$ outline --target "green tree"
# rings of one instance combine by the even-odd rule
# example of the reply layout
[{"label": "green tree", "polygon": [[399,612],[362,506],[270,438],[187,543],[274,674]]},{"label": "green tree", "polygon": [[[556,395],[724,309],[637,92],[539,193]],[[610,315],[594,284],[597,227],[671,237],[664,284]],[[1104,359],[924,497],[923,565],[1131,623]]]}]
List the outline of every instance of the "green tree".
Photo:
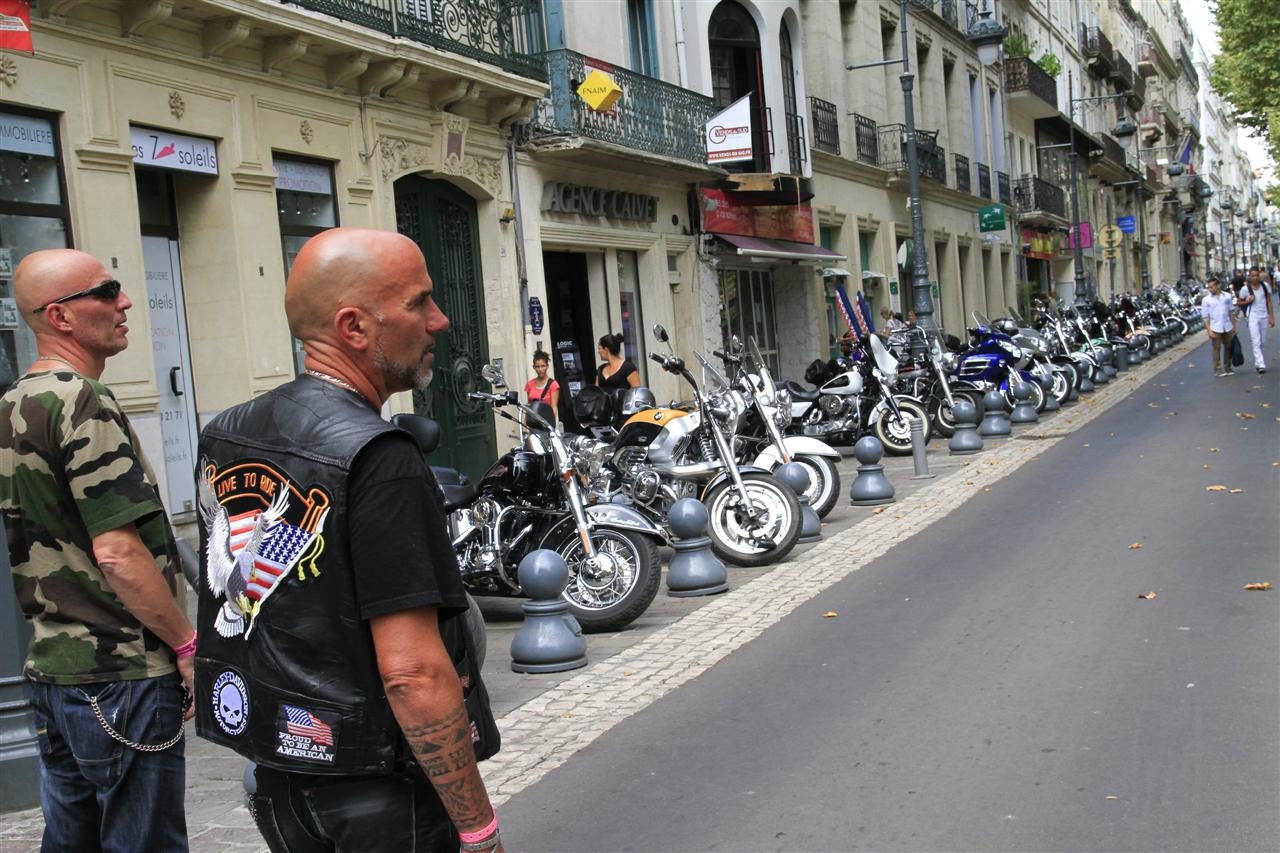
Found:
[{"label": "green tree", "polygon": [[1214,6],[1219,31],[1220,53],[1212,65],[1211,84],[1232,107],[1238,124],[1262,136],[1273,162],[1280,163],[1280,4],[1273,0],[1217,0]]}]

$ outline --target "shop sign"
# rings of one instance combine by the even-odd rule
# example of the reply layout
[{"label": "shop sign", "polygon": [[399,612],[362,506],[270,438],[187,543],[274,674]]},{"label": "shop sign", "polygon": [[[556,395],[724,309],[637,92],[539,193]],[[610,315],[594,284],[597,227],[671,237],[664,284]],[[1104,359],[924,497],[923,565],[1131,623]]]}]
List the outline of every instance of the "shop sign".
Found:
[{"label": "shop sign", "polygon": [[1081,248],[1092,248],[1093,244],[1091,227],[1091,223],[1087,221],[1081,221],[1078,226],[1072,228],[1068,241],[1068,248],[1074,249],[1075,245],[1074,239],[1077,227],[1080,238],[1080,242]]},{"label": "shop sign", "polygon": [[889,280],[889,292],[891,296],[896,297],[899,295],[899,284],[897,280]]},{"label": "shop sign", "polygon": [[46,119],[36,117],[5,114],[0,113],[0,150],[16,153],[52,157],[56,156],[52,123]]},{"label": "shop sign", "polygon": [[979,207],[978,213],[980,233],[999,231],[1004,230],[1007,226],[1005,210],[1003,205],[998,204],[994,205]]},{"label": "shop sign", "polygon": [[1136,221],[1134,216],[1117,217],[1116,223],[1123,233],[1132,234],[1136,232]]},{"label": "shop sign", "polygon": [[750,107],[750,94],[741,98],[710,119],[705,126],[705,131],[708,163],[719,163],[749,160],[753,159]]},{"label": "shop sign", "polygon": [[34,54],[34,50],[30,24],[30,2],[26,0],[0,0],[0,50],[10,50]]},{"label": "shop sign", "polygon": [[550,212],[579,214],[610,219],[650,222],[657,221],[658,197],[562,182],[548,182],[544,185],[542,210]]},{"label": "shop sign", "polygon": [[135,165],[212,175],[218,175],[216,140],[153,129],[131,126],[130,131]]},{"label": "shop sign", "polygon": [[1020,236],[1023,249],[1022,254],[1027,257],[1043,260],[1050,260],[1054,259],[1058,246],[1053,233],[1042,233],[1033,229],[1022,229]]},{"label": "shop sign", "polygon": [[329,196],[333,195],[332,176],[332,169],[326,164],[315,163],[283,158],[274,158],[273,163],[276,173],[276,189],[285,191],[302,192]]},{"label": "shop sign", "polygon": [[599,112],[606,112],[610,110],[624,93],[613,77],[599,69],[594,69],[586,77],[581,85],[577,88],[577,93],[592,110]]},{"label": "shop sign", "polygon": [[778,239],[813,245],[815,239],[812,208],[798,204],[750,204],[741,200],[741,196],[722,190],[702,188],[700,192],[702,201],[704,231],[769,239]]},{"label": "shop sign", "polygon": [[1116,248],[1122,245],[1123,241],[1123,233],[1120,227],[1113,225],[1107,225],[1100,230],[1099,239],[1101,245],[1106,248]]}]

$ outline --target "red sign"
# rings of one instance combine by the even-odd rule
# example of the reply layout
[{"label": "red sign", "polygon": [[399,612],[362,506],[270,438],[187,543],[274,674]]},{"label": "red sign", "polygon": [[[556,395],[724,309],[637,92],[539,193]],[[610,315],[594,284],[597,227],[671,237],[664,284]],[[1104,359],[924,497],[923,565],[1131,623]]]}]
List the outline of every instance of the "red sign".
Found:
[{"label": "red sign", "polygon": [[0,50],[7,50],[34,53],[30,24],[30,4],[25,0],[0,0]]},{"label": "red sign", "polygon": [[741,194],[702,187],[703,230],[708,232],[784,240],[812,245],[815,241],[813,213],[810,207],[799,204],[751,204],[743,200]]},{"label": "red sign", "polygon": [[1026,257],[1043,260],[1054,260],[1058,245],[1055,234],[1038,232],[1034,229],[1025,228],[1020,230],[1020,235],[1022,247],[1022,254]]}]

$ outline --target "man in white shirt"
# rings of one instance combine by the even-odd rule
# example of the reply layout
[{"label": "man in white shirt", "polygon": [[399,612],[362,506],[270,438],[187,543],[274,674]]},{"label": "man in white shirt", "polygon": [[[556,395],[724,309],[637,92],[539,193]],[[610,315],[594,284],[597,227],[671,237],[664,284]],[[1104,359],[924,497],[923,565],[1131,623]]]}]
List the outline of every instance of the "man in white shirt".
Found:
[{"label": "man in white shirt", "polygon": [[1215,376],[1225,376],[1234,374],[1231,363],[1231,345],[1235,335],[1235,308],[1232,296],[1222,291],[1218,278],[1214,276],[1209,278],[1207,284],[1209,292],[1201,301],[1200,309],[1205,328],[1211,340],[1213,368]]}]

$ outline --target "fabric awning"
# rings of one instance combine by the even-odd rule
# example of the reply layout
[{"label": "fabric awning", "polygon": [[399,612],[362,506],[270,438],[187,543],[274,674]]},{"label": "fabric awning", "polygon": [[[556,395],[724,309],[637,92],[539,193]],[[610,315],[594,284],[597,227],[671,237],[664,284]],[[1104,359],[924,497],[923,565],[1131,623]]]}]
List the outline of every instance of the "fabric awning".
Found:
[{"label": "fabric awning", "polygon": [[790,241],[718,233],[714,236],[734,247],[737,255],[752,258],[779,260],[789,260],[820,265],[846,261],[846,256],[820,246]]}]

